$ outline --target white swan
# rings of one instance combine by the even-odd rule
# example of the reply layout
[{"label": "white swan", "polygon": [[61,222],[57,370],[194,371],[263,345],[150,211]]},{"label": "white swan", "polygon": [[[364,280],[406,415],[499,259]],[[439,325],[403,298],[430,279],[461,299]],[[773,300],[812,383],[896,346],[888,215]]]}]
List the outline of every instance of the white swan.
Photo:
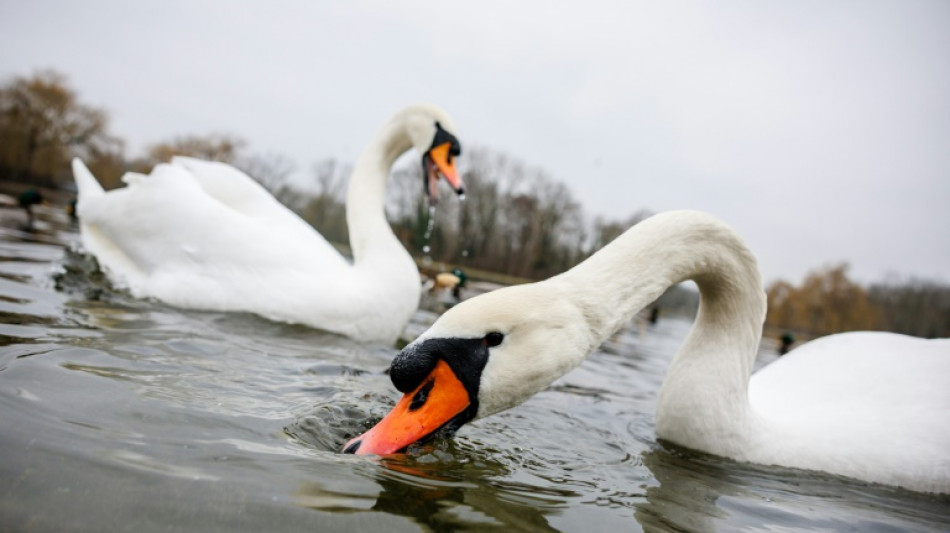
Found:
[{"label": "white swan", "polygon": [[385,184],[392,163],[413,146],[424,156],[426,191],[434,201],[440,173],[460,195],[464,191],[453,160],[460,152],[452,121],[444,111],[429,105],[407,107],[389,120],[365,149],[355,164],[347,194],[346,207],[353,261],[351,265],[318,232],[278,202],[264,188],[237,169],[224,164],[176,156],[170,164],[158,165],[148,177],[131,173],[122,178],[129,186],[106,193],[81,161],[73,160],[73,171],[79,190],[78,208],[83,246],[96,257],[111,279],[137,297],[152,297],[176,306],[198,309],[251,312],[274,320],[302,324],[346,335],[361,341],[394,342],[418,306],[421,291],[418,271],[411,257],[392,232],[384,213]]},{"label": "white swan", "polygon": [[824,471],[864,480],[933,492],[950,492],[950,339],[926,340],[893,334],[864,332],[833,335],[804,345],[751,376],[767,304],[754,256],[730,228],[710,215],[696,212],[671,212],[643,221],[574,269],[542,282],[502,289],[463,302],[448,311],[392,361],[392,382],[406,395],[376,427],[344,447],[350,453],[393,453],[445,426],[452,431],[463,424],[519,404],[571,370],[608,337],[673,284],[692,278],[701,290],[701,307],[693,328],[671,364],[659,393],[656,421],[657,437],[686,447],[743,461]]}]

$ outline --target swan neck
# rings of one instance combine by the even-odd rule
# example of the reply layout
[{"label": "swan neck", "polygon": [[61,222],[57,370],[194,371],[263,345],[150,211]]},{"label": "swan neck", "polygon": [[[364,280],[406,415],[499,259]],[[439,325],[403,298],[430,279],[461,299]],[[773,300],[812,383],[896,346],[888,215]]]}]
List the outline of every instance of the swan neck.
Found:
[{"label": "swan neck", "polygon": [[[665,396],[689,404],[687,412],[708,414],[713,417],[744,417],[748,408],[747,391],[764,319],[766,303],[755,258],[744,243],[728,226],[711,216],[694,212],[672,212],[643,221],[564,276],[564,282],[574,285],[572,293],[582,295],[580,303],[591,334],[592,349],[630,321],[635,314],[655,300],[669,287],[686,280],[694,280],[700,291],[700,310],[685,343],[674,358],[661,391],[658,412],[658,430]],[[719,407],[728,402],[729,410]]]},{"label": "swan neck", "polygon": [[710,215],[688,211],[677,211],[655,216],[640,223],[570,271],[562,275],[562,282],[575,285],[574,294],[587,295],[580,301],[595,340],[602,341],[626,324],[638,312],[654,301],[670,287],[684,281],[693,280],[701,292],[701,305],[707,312],[701,316],[711,328],[718,326],[755,324],[760,329],[765,302],[755,258],[738,236],[727,226]]},{"label": "swan neck", "polygon": [[384,126],[362,152],[355,164],[347,192],[346,205],[346,214],[351,248],[356,265],[367,258],[370,251],[380,246],[396,246],[402,248],[392,231],[385,216],[385,185],[391,169],[397,158],[413,146],[401,115],[397,115]]}]

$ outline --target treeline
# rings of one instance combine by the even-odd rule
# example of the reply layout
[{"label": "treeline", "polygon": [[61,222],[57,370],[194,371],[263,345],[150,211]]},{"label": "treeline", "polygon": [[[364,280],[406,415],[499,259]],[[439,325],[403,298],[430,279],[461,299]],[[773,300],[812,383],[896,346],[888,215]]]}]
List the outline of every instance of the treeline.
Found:
[{"label": "treeline", "polygon": [[278,155],[247,155],[245,142],[230,135],[184,136],[150,145],[143,156],[127,159],[123,140],[108,132],[108,112],[82,103],[77,93],[67,85],[65,76],[54,71],[41,71],[30,77],[16,77],[0,85],[0,176],[5,180],[54,189],[70,188],[73,182],[69,162],[73,157],[80,156],[107,189],[119,187],[121,175],[130,170],[147,172],[157,163],[167,161],[174,154],[184,154],[231,163],[266,183],[273,184],[285,179],[294,169],[289,159]]},{"label": "treeline", "polygon": [[[459,163],[466,190],[464,199],[456,198],[444,188],[438,207],[431,209],[421,191],[423,171],[417,161],[396,167],[388,183],[386,212],[396,234],[407,248],[416,255],[426,254],[435,261],[457,264],[529,279],[542,279],[567,270],[649,214],[642,210],[625,221],[609,221],[598,217],[591,223],[569,188],[540,169],[531,167],[507,155],[478,147],[466,150]],[[330,240],[347,242],[344,204],[349,166],[327,159],[313,167],[315,190],[307,193],[285,186],[272,191],[277,198],[294,210]]]},{"label": "treeline", "polygon": [[[420,254],[427,245],[434,260],[457,263],[523,278],[538,279],[566,270],[613,238],[643,215],[624,221],[596,220],[591,224],[568,188],[541,169],[528,167],[516,159],[484,149],[468,150],[461,162],[468,192],[464,201],[448,198],[431,214],[421,192],[422,171],[417,164],[399,167],[390,179],[386,210],[396,233],[411,251]],[[344,197],[350,167],[330,160],[316,164],[313,173],[315,193],[307,193],[288,185],[287,178],[296,168],[285,156],[250,154],[243,140],[224,134],[182,136],[152,144],[139,156],[126,158],[124,141],[108,132],[107,111],[84,104],[59,72],[43,71],[31,77],[16,77],[0,86],[0,175],[6,180],[53,188],[72,188],[73,182],[68,163],[72,157],[81,156],[107,189],[118,187],[124,171],[148,172],[154,165],[168,160],[176,153],[229,163],[250,174],[334,242],[347,242]]]},{"label": "treeline", "polygon": [[799,287],[782,280],[771,283],[767,289],[769,303],[766,324],[772,328],[795,332],[811,337],[846,331],[865,330],[882,330],[929,338],[950,337],[950,286],[924,280],[912,279],[907,280],[893,279],[865,288],[848,278],[846,263],[810,271]]},{"label": "treeline", "polygon": [[[442,203],[431,213],[422,193],[422,172],[417,162],[402,165],[393,171],[388,187],[386,212],[398,237],[415,256],[428,255],[436,261],[536,280],[562,272],[590,255],[650,213],[640,210],[624,220],[590,219],[568,188],[543,170],[529,166],[512,157],[486,149],[467,146],[459,164],[467,187],[464,202],[445,194]],[[281,155],[251,154],[242,140],[228,135],[183,136],[150,145],[142,155],[126,158],[124,142],[108,132],[107,112],[83,104],[62,75],[47,71],[28,77],[18,77],[0,84],[0,178],[33,186],[69,189],[73,184],[68,161],[76,155],[83,158],[107,189],[121,186],[120,177],[127,170],[146,172],[177,153],[230,163],[254,177],[331,241],[347,243],[344,198],[351,167],[334,160],[321,161],[312,167],[312,191],[289,185],[288,177],[295,171],[292,161]],[[855,329],[881,329],[928,337],[950,336],[950,286],[929,281],[893,279],[865,288],[847,278],[847,266],[841,265],[812,272],[799,287],[780,280],[768,286],[769,303],[768,325],[810,336]],[[694,294],[676,291],[664,298],[673,313],[691,311],[697,301]]]}]

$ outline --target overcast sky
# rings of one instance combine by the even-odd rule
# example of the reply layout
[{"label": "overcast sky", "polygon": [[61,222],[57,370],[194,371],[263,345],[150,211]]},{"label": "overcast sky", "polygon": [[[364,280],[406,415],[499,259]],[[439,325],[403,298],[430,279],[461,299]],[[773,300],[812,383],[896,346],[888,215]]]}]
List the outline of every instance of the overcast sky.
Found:
[{"label": "overcast sky", "polygon": [[636,2],[628,1],[538,2],[234,1],[98,1],[0,0],[0,76],[4,79],[50,67],[65,74],[84,102],[109,110],[112,132],[127,140],[131,156],[150,143],[185,134],[229,133],[248,140],[250,152],[289,155],[305,176],[314,160],[332,157],[351,162],[383,121],[405,104],[426,101],[441,105],[455,118],[461,143],[505,152],[566,182],[589,214],[621,219],[638,210],[703,209],[734,225],[758,255],[766,281],[782,277],[798,283],[808,270],[835,262],[849,261],[852,275],[863,282],[880,281],[889,272],[950,282],[950,4],[947,0],[736,2]]}]

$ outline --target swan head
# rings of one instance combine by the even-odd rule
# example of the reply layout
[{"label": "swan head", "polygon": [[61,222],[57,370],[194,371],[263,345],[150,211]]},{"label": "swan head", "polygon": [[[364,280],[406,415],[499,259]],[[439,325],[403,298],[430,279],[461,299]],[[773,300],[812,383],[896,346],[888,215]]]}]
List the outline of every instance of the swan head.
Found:
[{"label": "swan head", "polygon": [[461,154],[461,146],[454,132],[455,128],[452,120],[445,112],[433,106],[413,106],[406,118],[406,128],[413,146],[422,154],[423,180],[424,191],[432,206],[438,202],[438,186],[440,177],[444,178],[458,195],[464,194],[464,187],[455,165],[455,158]]},{"label": "swan head", "polygon": [[467,422],[499,412],[522,403],[579,364],[590,350],[590,339],[581,310],[560,296],[554,284],[549,281],[500,289],[465,301],[446,312],[430,328],[395,357],[390,368],[390,376],[396,388],[404,395],[390,413],[374,427],[345,445],[344,453],[371,454],[387,454],[399,452],[411,444],[439,432],[451,434]]}]

